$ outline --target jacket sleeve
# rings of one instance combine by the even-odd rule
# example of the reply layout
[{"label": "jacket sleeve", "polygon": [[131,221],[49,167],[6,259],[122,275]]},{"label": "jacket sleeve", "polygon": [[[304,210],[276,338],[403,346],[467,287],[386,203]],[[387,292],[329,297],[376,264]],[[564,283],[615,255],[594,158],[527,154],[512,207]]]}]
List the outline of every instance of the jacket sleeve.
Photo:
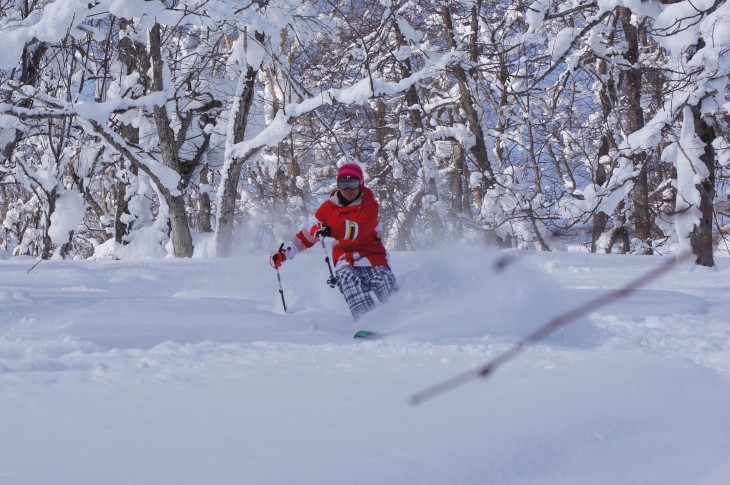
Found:
[{"label": "jacket sleeve", "polygon": [[305,225],[295,236],[285,243],[283,249],[286,255],[287,259],[292,259],[301,251],[303,251],[313,246],[319,240],[319,236],[314,234],[318,228],[320,221],[315,218],[310,220]]}]

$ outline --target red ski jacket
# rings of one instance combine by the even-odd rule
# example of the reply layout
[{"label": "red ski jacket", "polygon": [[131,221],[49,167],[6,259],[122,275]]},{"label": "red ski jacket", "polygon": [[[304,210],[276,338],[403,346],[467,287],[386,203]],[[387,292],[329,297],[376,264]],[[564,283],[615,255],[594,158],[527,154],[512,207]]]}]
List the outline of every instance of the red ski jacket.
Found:
[{"label": "red ski jacket", "polygon": [[315,213],[316,220],[309,224],[284,245],[284,249],[287,259],[293,258],[299,251],[309,248],[319,241],[319,237],[315,233],[319,228],[319,224],[325,224],[331,228],[331,237],[335,240],[332,245],[332,257],[336,267],[345,264],[352,266],[388,266],[388,257],[387,252],[381,240],[381,231],[378,220],[379,212],[379,206],[370,188],[363,188],[359,197],[349,205],[345,206],[341,205],[337,197],[337,191],[333,192],[330,198],[321,205]]}]

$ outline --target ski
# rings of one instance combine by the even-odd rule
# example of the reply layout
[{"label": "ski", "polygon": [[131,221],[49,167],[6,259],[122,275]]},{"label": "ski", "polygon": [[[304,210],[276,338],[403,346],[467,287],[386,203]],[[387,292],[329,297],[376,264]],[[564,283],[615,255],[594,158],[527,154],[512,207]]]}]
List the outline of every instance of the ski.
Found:
[{"label": "ski", "polygon": [[354,338],[357,339],[374,339],[382,337],[382,334],[375,332],[367,330],[359,330],[354,334]]}]

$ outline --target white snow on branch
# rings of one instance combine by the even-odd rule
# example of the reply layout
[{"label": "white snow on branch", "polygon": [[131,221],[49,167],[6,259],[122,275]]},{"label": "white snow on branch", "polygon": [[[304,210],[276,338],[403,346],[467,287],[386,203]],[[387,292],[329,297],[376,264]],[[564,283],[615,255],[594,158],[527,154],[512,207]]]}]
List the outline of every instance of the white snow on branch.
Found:
[{"label": "white snow on branch", "polygon": [[141,165],[141,169],[148,173],[152,177],[154,182],[159,184],[167,190],[174,196],[181,194],[178,187],[180,180],[180,174],[156,160],[143,153],[139,153],[135,148],[127,144],[126,140],[117,133],[107,127],[104,123],[100,123],[94,120],[86,120],[80,119],[82,127],[89,133],[102,136],[105,142],[115,151],[121,151],[123,155]]},{"label": "white snow on branch", "polygon": [[48,231],[50,238],[57,247],[54,257],[59,257],[61,246],[69,241],[70,234],[83,222],[85,207],[84,201],[82,195],[77,191],[73,190],[69,190],[62,193],[57,200],[54,212],[50,215],[51,224]]},{"label": "white snow on branch", "polygon": [[455,53],[447,53],[440,56],[434,56],[427,66],[405,79],[395,82],[390,82],[374,77],[364,78],[345,88],[335,89],[329,89],[315,96],[298,103],[290,103],[278,112],[270,124],[252,138],[231,146],[228,155],[232,158],[246,157],[251,152],[266,146],[274,146],[285,138],[291,132],[290,120],[311,112],[322,106],[336,102],[344,104],[363,104],[373,97],[380,95],[387,95],[401,92],[420,81],[435,75],[444,69],[448,63],[459,58]]},{"label": "white snow on branch", "polygon": [[108,8],[109,12],[121,18],[139,18],[146,16],[163,25],[176,25],[183,17],[183,11],[168,9],[163,3],[156,0],[110,0]]},{"label": "white snow on branch", "polygon": [[135,108],[143,107],[151,109],[154,106],[164,106],[167,101],[168,95],[164,91],[159,91],[141,97],[136,99],[122,98],[121,97],[112,99],[105,102],[86,102],[75,104],[74,109],[77,115],[88,120],[95,120],[101,123],[106,122],[113,112]]},{"label": "white snow on branch", "polygon": [[708,170],[700,159],[704,152],[704,144],[695,133],[695,126],[693,114],[690,107],[685,107],[683,111],[683,118],[680,140],[671,148],[676,151],[677,185],[675,228],[679,241],[679,252],[692,250],[689,237],[695,227],[700,223],[701,215],[700,206],[701,198],[697,186],[708,177]]},{"label": "white snow on branch", "polygon": [[99,0],[93,7],[88,0],[56,0],[45,5],[42,12],[34,14],[20,22],[4,26],[0,31],[0,43],[3,47],[0,51],[0,69],[13,69],[22,55],[25,44],[35,38],[47,42],[55,42],[61,39],[69,32],[74,33],[77,27],[90,17],[102,13],[109,12],[123,18],[139,18],[146,17],[164,25],[176,25],[183,17],[184,12],[169,9],[162,3],[156,0]]}]

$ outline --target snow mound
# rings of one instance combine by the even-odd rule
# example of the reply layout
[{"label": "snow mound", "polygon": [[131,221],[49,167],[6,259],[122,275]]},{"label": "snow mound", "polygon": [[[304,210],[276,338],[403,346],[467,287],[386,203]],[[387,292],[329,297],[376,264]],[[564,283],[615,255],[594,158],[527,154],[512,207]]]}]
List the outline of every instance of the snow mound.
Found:
[{"label": "snow mound", "polygon": [[[465,245],[431,252],[417,260],[395,256],[393,266],[399,281],[400,291],[389,303],[363,318],[361,323],[364,327],[387,332],[403,338],[414,338],[444,343],[455,342],[466,339],[494,339],[514,341],[525,337],[550,320],[573,306],[573,297],[545,273],[538,272],[524,264],[518,256],[483,247],[471,247]],[[546,340],[550,345],[593,346],[603,341],[602,332],[587,319],[581,319],[557,331]]]}]

